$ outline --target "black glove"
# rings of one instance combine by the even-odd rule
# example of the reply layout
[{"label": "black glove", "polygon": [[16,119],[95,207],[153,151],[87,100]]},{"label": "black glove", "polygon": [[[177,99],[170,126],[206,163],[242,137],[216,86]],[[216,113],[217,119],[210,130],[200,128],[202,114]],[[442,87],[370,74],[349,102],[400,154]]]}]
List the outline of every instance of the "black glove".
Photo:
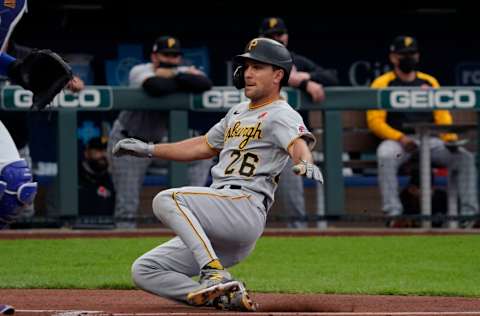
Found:
[{"label": "black glove", "polygon": [[33,91],[33,97],[32,108],[37,109],[44,109],[53,99],[66,85],[72,78],[72,72],[70,66],[59,56],[55,53],[49,50],[38,50],[34,49],[23,59],[18,59],[12,63],[8,70],[8,76],[14,83],[19,85],[28,90]]}]

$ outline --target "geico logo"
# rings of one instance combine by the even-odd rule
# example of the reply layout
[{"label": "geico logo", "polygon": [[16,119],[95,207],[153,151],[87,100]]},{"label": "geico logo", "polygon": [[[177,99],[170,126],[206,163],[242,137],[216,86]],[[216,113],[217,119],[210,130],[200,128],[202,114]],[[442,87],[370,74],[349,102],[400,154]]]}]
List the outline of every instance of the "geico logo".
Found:
[{"label": "geico logo", "polygon": [[[244,94],[243,90],[225,90],[217,89],[219,90],[213,89],[215,90],[210,90],[203,93],[202,98],[202,103],[205,108],[229,108],[239,103],[239,102],[248,101],[248,99]],[[286,100],[288,100],[288,94],[282,90],[280,94]]]},{"label": "geico logo", "polygon": [[210,90],[203,93],[202,98],[203,106],[206,108],[223,108],[221,107],[229,108],[238,103],[242,101],[242,97],[244,94],[237,90]]},{"label": "geico logo", "polygon": [[476,99],[475,92],[471,90],[439,90],[417,91],[403,91],[392,91],[390,94],[390,103],[393,108],[469,108],[473,108],[476,103]]},{"label": "geico logo", "polygon": [[[66,92],[62,91],[56,96],[50,106],[59,107],[86,107],[88,108],[99,107],[101,103],[101,98],[100,91],[92,89],[86,89],[77,93]],[[32,102],[32,92],[25,90],[15,90],[14,95],[14,103],[16,107],[23,108],[27,108],[31,106]]]}]

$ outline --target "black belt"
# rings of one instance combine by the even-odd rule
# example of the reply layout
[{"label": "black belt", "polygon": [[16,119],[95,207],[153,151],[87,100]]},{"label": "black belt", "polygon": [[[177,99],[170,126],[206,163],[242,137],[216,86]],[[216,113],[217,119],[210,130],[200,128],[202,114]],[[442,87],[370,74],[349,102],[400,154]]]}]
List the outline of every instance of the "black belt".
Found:
[{"label": "black belt", "polygon": [[[242,188],[242,186],[238,185],[223,185],[217,188],[218,189],[226,189],[241,190]],[[264,197],[263,202],[262,202],[265,208],[265,211],[269,210],[268,209],[268,200],[266,195],[262,194]]]},{"label": "black belt", "polygon": [[225,185],[218,187],[218,189],[223,189],[225,188],[229,189],[238,190],[242,189],[242,186],[238,185]]}]

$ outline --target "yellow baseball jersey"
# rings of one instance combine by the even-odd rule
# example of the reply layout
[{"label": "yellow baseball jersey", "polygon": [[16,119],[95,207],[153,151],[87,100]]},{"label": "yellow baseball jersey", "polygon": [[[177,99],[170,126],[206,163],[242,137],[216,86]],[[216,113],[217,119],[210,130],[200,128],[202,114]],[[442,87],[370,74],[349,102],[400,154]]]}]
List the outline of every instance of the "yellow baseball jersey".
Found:
[{"label": "yellow baseball jersey", "polygon": [[[433,122],[437,124],[452,124],[452,116],[448,110],[438,110],[422,112],[388,112],[385,110],[368,110],[366,115],[367,119],[367,125],[374,134],[383,139],[399,140],[404,134],[401,130],[401,124],[407,122]],[[414,87],[437,88],[440,86],[437,80],[433,77],[427,74],[417,71],[415,80],[411,82],[402,82],[392,70],[374,80],[371,86],[373,88],[398,87]],[[457,134],[448,133],[440,135],[443,141],[453,141],[457,139]]]}]

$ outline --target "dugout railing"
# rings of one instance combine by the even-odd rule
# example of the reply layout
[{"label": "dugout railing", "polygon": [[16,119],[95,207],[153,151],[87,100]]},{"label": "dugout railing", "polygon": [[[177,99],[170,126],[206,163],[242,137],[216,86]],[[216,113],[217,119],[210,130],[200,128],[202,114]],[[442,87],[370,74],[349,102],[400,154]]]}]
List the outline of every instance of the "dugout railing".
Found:
[{"label": "dugout railing", "polygon": [[[61,93],[54,101],[47,111],[58,111],[57,130],[58,161],[57,202],[61,216],[72,217],[78,215],[78,194],[76,185],[71,185],[78,182],[77,157],[77,111],[140,110],[144,109],[166,111],[169,116],[169,133],[171,141],[177,141],[188,137],[188,111],[226,112],[229,107],[243,100],[242,92],[230,87],[216,87],[200,95],[196,95],[180,93],[162,97],[150,97],[141,90],[125,87],[89,86],[78,94]],[[294,108],[301,110],[322,112],[322,146],[324,153],[323,169],[325,178],[324,193],[324,215],[330,218],[344,215],[345,206],[344,181],[342,173],[343,132],[341,111],[363,111],[370,109],[385,109],[391,111],[421,111],[439,109],[479,111],[480,103],[480,89],[469,87],[444,87],[434,90],[406,89],[387,89],[375,90],[368,88],[342,87],[326,88],[326,100],[319,104],[312,103],[309,97],[297,90],[288,88],[283,91],[283,95]],[[31,93],[16,87],[4,87],[1,96],[1,109],[9,111],[28,111],[31,103]],[[169,186],[174,187],[186,184],[187,174],[187,166],[183,163],[171,162],[169,169]]]}]

